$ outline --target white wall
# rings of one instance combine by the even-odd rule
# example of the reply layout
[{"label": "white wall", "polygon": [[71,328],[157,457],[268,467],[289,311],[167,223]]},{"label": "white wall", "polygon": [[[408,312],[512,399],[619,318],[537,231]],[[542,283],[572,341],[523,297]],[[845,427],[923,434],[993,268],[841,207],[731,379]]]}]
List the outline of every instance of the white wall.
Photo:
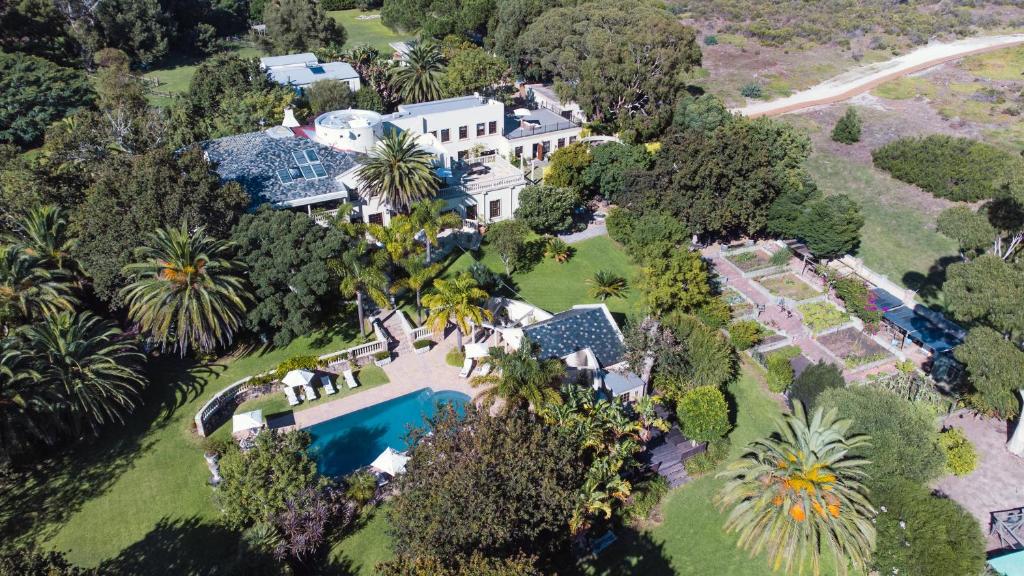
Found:
[{"label": "white wall", "polygon": [[582,127],[573,127],[575,128],[544,133],[512,140],[504,140],[501,153],[511,159],[515,156],[515,148],[522,147],[522,156],[527,159],[533,159],[532,149],[534,144],[545,142],[550,143],[545,148],[545,157],[559,148],[558,143],[559,139],[564,139],[564,146],[571,144],[570,139],[575,138],[574,142],[579,141]]}]

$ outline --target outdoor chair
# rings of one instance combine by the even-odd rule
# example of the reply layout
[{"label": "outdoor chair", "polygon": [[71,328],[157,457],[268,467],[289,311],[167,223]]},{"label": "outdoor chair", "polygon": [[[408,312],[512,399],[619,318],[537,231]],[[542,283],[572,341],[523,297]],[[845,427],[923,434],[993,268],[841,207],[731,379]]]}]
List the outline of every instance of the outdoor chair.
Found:
[{"label": "outdoor chair", "polygon": [[298,399],[292,387],[285,386],[283,390],[287,398],[288,402],[290,406],[295,406],[301,403],[299,399]]},{"label": "outdoor chair", "polygon": [[344,378],[349,389],[353,389],[359,386],[354,377],[353,373],[350,369],[346,369],[343,373]]},{"label": "outdoor chair", "polygon": [[469,358],[466,358],[463,365],[462,369],[458,375],[463,378],[467,378],[471,372],[474,364],[473,360]]},{"label": "outdoor chair", "polygon": [[315,390],[311,384],[307,384],[303,386],[306,401],[308,401],[317,399],[317,395]]},{"label": "outdoor chair", "polygon": [[337,393],[337,390],[333,384],[329,375],[322,375],[321,380],[322,386],[326,394],[330,395]]}]

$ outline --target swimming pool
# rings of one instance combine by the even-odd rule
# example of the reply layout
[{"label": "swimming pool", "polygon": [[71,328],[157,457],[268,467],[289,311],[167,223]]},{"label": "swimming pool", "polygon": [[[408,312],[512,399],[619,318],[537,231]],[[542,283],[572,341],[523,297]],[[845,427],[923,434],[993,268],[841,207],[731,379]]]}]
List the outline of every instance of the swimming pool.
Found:
[{"label": "swimming pool", "polygon": [[425,417],[434,415],[441,404],[454,404],[461,414],[463,406],[471,399],[466,394],[450,391],[434,391],[428,387],[415,392],[326,421],[306,428],[313,438],[308,452],[317,462],[319,473],[329,476],[343,476],[369,464],[388,447],[402,452],[408,448],[405,438],[410,428],[420,427],[425,424]]}]

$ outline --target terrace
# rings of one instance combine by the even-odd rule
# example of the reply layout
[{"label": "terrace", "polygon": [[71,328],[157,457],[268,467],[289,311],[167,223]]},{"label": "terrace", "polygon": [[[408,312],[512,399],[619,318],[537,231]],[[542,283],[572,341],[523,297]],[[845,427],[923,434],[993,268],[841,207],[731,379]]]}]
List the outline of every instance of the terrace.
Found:
[{"label": "terrace", "polygon": [[481,194],[489,191],[502,189],[518,186],[525,186],[528,182],[521,170],[498,155],[491,155],[477,158],[464,162],[456,163],[453,168],[438,171],[444,181],[438,195],[442,198],[449,199],[468,194]]}]

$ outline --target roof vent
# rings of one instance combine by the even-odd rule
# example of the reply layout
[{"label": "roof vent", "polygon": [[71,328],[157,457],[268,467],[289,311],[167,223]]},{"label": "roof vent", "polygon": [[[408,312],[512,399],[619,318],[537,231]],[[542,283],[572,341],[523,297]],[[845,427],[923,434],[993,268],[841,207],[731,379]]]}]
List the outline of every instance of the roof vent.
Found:
[{"label": "roof vent", "polygon": [[277,139],[283,139],[295,137],[294,136],[293,132],[288,128],[284,126],[275,126],[266,130],[265,132],[270,138]]},{"label": "roof vent", "polygon": [[282,126],[288,128],[293,128],[301,126],[301,125],[297,120],[294,115],[294,111],[291,107],[287,107],[284,111],[284,117],[282,122]]}]

